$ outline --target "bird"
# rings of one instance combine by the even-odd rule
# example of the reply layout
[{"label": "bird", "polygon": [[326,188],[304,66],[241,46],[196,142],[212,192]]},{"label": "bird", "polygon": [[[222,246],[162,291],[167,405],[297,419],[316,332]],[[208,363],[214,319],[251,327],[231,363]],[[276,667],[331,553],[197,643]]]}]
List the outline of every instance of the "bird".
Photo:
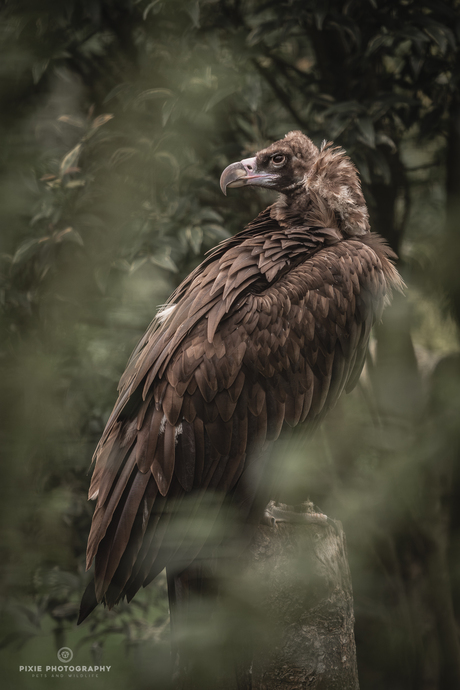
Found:
[{"label": "bird", "polygon": [[[343,393],[355,388],[365,362],[371,330],[396,289],[402,291],[405,285],[395,266],[396,255],[381,237],[371,231],[358,171],[344,150],[328,141],[318,147],[301,131],[292,131],[251,157],[231,164],[223,172],[219,183],[225,195],[229,189],[254,186],[279,192],[279,197],[240,232],[218,244],[179,286],[157,314],[131,356],[119,383],[119,396],[95,452],[89,499],[96,501],[87,548],[87,569],[95,561],[94,576],[82,598],[79,623],[101,602],[111,608],[125,597],[128,601],[166,567],[172,602],[200,559],[211,537],[208,527],[196,533],[188,525],[201,507],[214,517],[229,503],[243,526],[256,523],[270,494],[265,479],[271,447],[283,431],[303,423],[314,429]],[[182,518],[174,528],[174,515]]]}]

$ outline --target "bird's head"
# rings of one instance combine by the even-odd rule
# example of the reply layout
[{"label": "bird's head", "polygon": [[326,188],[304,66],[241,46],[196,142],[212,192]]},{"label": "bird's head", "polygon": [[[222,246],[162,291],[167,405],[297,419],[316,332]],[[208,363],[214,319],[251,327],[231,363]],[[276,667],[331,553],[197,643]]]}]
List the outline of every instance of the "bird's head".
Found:
[{"label": "bird's head", "polygon": [[319,154],[319,150],[308,137],[298,131],[288,133],[285,138],[272,144],[259,152],[254,156],[229,165],[222,173],[220,181],[220,186],[225,195],[227,188],[247,186],[262,186],[286,194],[292,192],[303,184],[305,177]]},{"label": "bird's head", "polygon": [[248,186],[260,186],[280,192],[283,196],[275,205],[274,213],[277,220],[281,220],[288,213],[302,218],[311,225],[327,227],[336,227],[346,235],[363,235],[369,231],[368,212],[361,189],[358,173],[352,162],[341,148],[325,142],[320,149],[305,135],[299,131],[292,131],[281,140],[260,151],[254,156],[229,165],[221,174],[220,185],[225,195],[228,188]]}]

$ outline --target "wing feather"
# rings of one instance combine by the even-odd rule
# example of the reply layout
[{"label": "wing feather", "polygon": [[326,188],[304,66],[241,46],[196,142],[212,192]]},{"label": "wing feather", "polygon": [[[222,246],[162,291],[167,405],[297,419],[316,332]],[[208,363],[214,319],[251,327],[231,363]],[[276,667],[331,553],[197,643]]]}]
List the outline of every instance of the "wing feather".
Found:
[{"label": "wing feather", "polygon": [[[96,555],[96,598],[112,605],[124,594],[129,599],[169,562],[189,563],[202,552],[221,508],[224,494],[229,492],[247,516],[256,509],[256,486],[263,479],[251,471],[251,485],[244,481],[249,465],[264,471],[263,449],[279,436],[285,423],[292,426],[307,419],[316,424],[342,393],[355,385],[364,362],[370,330],[379,314],[392,284],[398,287],[396,273],[388,259],[390,253],[378,239],[343,240],[334,229],[281,228],[266,211],[244,232],[221,245],[182,283],[170,300],[174,307],[163,322],[154,321],[132,356],[120,383],[120,395],[98,448],[90,495],[99,495],[88,544],[88,567]],[[210,518],[210,526],[198,539],[190,523],[203,509]],[[172,517],[178,513],[186,526],[177,538]],[[217,497],[214,503],[204,498],[212,490]],[[92,590],[87,596],[86,608],[93,605]]]}]

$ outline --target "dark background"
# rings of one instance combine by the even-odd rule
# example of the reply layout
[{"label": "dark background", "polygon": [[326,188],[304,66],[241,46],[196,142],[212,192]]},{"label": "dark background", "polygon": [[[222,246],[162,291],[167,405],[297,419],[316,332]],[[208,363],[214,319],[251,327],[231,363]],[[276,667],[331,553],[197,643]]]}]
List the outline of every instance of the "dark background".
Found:
[{"label": "dark background", "polygon": [[[0,656],[3,688],[81,688],[82,679],[36,678],[18,671],[19,665],[57,665],[56,649],[71,646],[75,664],[109,664],[111,671],[85,680],[87,688],[168,688],[168,611],[163,577],[111,613],[100,607],[83,627],[75,628],[78,601],[89,576],[84,571],[84,551],[93,505],[86,502],[90,459],[115,399],[117,382],[132,348],[173,288],[216,242],[243,228],[273,197],[247,189],[221,195],[218,176],[227,164],[247,156],[294,129],[301,129],[319,144],[324,138],[343,145],[360,170],[374,231],[380,232],[400,255],[399,267],[408,286],[405,297],[397,297],[373,335],[368,365],[358,388],[341,402],[312,440],[298,434],[296,450],[280,453],[286,477],[346,528],[354,589],[358,662],[362,690],[448,690],[460,687],[459,607],[460,601],[460,366],[458,324],[460,317],[460,196],[459,1],[395,0],[275,0],[241,2],[237,0],[7,0],[0,3],[0,310],[1,454],[0,508],[2,516]],[[221,631],[196,631],[197,647],[225,644],[225,622]]]}]

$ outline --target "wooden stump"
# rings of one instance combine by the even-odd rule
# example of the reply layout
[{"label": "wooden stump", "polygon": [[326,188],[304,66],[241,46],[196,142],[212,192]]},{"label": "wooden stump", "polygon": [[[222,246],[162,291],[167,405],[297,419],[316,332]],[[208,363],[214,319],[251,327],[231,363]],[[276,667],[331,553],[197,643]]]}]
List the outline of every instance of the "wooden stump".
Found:
[{"label": "wooden stump", "polygon": [[[223,581],[210,576],[201,586],[195,609],[182,609],[176,621],[180,633],[176,641],[176,690],[359,690],[353,625],[354,621],[351,582],[347,559],[345,536],[340,524],[315,511],[313,504],[307,503],[294,507],[271,503],[266,514],[267,524],[259,525],[244,559],[225,563]],[[209,637],[207,642],[191,644],[197,630],[205,631],[209,628],[215,631],[215,640]]]},{"label": "wooden stump", "polygon": [[251,548],[252,562],[250,566],[251,576],[259,583],[264,602],[264,612],[275,635],[270,646],[263,645],[255,650],[252,666],[251,690],[359,690],[353,625],[354,621],[351,579],[347,559],[345,535],[341,523],[328,520],[314,512],[313,504],[307,503],[299,507],[277,506],[299,514],[299,523],[278,522],[272,526],[260,525]]}]

